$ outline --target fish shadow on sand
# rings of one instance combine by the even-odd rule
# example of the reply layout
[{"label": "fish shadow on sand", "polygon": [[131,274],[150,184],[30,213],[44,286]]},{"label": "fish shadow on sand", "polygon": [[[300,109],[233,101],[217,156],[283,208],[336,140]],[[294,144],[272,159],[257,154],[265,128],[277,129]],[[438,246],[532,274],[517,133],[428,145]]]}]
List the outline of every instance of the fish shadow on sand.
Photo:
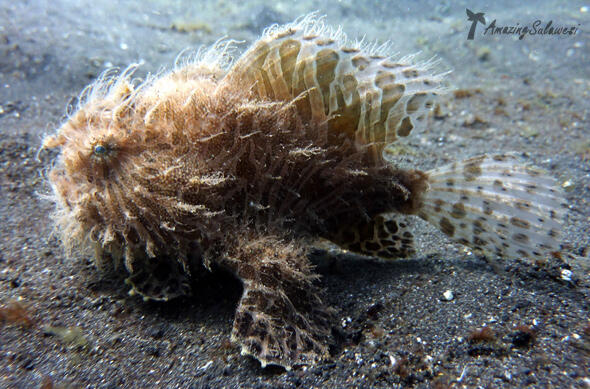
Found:
[{"label": "fish shadow on sand", "polygon": [[[335,359],[346,346],[353,346],[360,342],[362,329],[368,321],[366,313],[368,307],[383,302],[393,302],[404,299],[403,295],[414,287],[424,288],[424,305],[440,304],[431,298],[433,285],[439,289],[448,282],[460,288],[481,285],[481,279],[487,279],[491,288],[503,289],[513,287],[527,290],[537,294],[555,293],[563,298],[583,301],[582,292],[572,283],[565,283],[559,280],[559,263],[548,263],[544,268],[517,261],[506,261],[495,263],[482,257],[455,256],[448,259],[440,253],[415,258],[385,262],[348,254],[332,254],[319,250],[310,252],[310,257],[321,277],[319,282],[324,291],[324,299],[335,308],[336,318],[333,324],[333,341],[329,349]],[[91,281],[87,285],[93,292],[108,295],[115,299],[123,299],[125,305],[137,313],[148,316],[151,322],[161,322],[163,326],[177,325],[192,331],[202,327],[214,326],[216,332],[229,336],[236,306],[243,291],[241,284],[232,274],[221,269],[204,273],[193,286],[192,296],[182,297],[166,302],[143,301],[137,297],[127,296],[128,286],[119,278],[99,274],[86,267],[85,271]],[[263,368],[253,359],[248,358],[246,364],[258,374],[278,374],[284,370],[278,368]],[[346,329],[341,328],[340,319],[344,317],[352,317],[355,323]],[[472,298],[480,297],[474,289]],[[399,313],[412,316],[412,312]]]}]

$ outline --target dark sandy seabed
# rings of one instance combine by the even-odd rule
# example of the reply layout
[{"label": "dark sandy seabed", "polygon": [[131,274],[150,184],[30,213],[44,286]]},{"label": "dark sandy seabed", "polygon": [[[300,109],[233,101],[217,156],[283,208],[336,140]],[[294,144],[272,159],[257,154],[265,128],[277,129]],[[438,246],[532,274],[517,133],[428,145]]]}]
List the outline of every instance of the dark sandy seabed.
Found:
[{"label": "dark sandy seabed", "polygon": [[[0,1],[0,277],[0,388],[78,387],[99,388],[137,387],[202,388],[240,387],[270,388],[347,387],[590,387],[589,257],[590,141],[590,3],[546,1],[517,6],[503,0],[485,8],[473,2],[385,2],[377,1],[275,2],[214,0],[209,2],[149,1],[119,4],[100,1]],[[394,42],[393,49],[403,54],[421,50],[423,58],[439,56],[441,70],[452,69],[448,85],[456,89],[442,98],[440,116],[430,119],[428,128],[392,148],[400,163],[425,168],[487,152],[516,151],[528,162],[543,167],[559,178],[570,206],[564,226],[562,256],[539,264],[516,259],[484,259],[445,239],[442,235],[424,224],[417,257],[388,263],[319,251],[314,254],[330,304],[339,310],[331,359],[321,364],[288,372],[275,368],[262,369],[257,361],[239,355],[239,350],[228,342],[233,314],[242,287],[227,274],[215,274],[196,287],[195,296],[160,305],[129,296],[122,280],[98,274],[88,258],[66,258],[51,232],[50,204],[38,196],[47,190],[41,173],[54,155],[37,153],[43,134],[54,130],[64,118],[66,103],[74,101],[81,89],[107,68],[141,61],[140,76],[171,65],[180,50],[212,43],[224,35],[244,41],[242,50],[269,24],[286,21],[315,9],[328,15],[329,24],[340,24],[349,35]],[[467,41],[466,6],[500,25],[553,20],[554,24],[579,25],[580,32],[574,37],[535,37],[481,36],[481,25],[474,41]],[[494,333],[475,331],[485,325]]]}]

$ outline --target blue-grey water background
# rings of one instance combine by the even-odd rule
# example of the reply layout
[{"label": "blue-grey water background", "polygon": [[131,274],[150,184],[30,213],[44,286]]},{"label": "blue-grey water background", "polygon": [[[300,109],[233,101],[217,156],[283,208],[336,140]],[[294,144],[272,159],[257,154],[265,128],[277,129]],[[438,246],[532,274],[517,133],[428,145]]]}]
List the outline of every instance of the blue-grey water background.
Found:
[{"label": "blue-grey water background", "polygon": [[[582,1],[489,2],[477,1],[245,1],[12,1],[1,0],[0,11],[0,305],[22,304],[35,324],[30,329],[4,319],[0,325],[0,388],[32,388],[50,382],[56,387],[116,388],[121,387],[287,387],[463,387],[590,387],[589,261],[590,137],[590,3]],[[431,118],[426,129],[391,149],[397,163],[424,169],[483,153],[513,151],[557,177],[566,194],[569,210],[564,226],[562,256],[540,265],[518,260],[486,260],[450,242],[432,228],[422,224],[417,257],[392,263],[381,263],[330,252],[316,255],[329,303],[338,309],[332,358],[321,365],[285,372],[279,369],[261,369],[257,362],[242,356],[229,342],[233,312],[241,286],[224,274],[205,281],[197,296],[165,304],[145,303],[128,295],[122,282],[97,273],[87,257],[67,258],[51,234],[50,203],[41,198],[47,189],[42,175],[53,155],[37,154],[43,135],[54,130],[65,119],[66,108],[86,85],[108,68],[140,63],[139,76],[169,68],[182,50],[194,50],[224,37],[240,40],[236,56],[273,23],[285,23],[313,11],[326,16],[326,24],[341,26],[351,39],[390,41],[393,55],[420,52],[419,59],[438,58],[440,71],[453,70],[447,77],[448,93],[440,100],[440,118]],[[552,21],[554,25],[579,27],[575,36],[532,36],[482,35],[485,26],[477,26],[474,40],[468,40],[467,7],[500,26]],[[494,341],[479,343],[468,341],[474,329],[489,326],[496,334]],[[518,341],[520,325],[533,330],[535,339],[522,346]]]}]

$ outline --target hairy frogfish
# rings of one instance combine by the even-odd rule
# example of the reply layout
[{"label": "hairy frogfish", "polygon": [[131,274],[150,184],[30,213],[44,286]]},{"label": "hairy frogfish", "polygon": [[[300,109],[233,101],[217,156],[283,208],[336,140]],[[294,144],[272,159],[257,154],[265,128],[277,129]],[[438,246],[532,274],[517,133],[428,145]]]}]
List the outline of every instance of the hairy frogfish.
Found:
[{"label": "hairy frogfish", "polygon": [[494,154],[478,156],[427,171],[403,169],[383,157],[384,147],[424,126],[442,88],[443,74],[432,72],[432,61],[419,62],[412,56],[395,59],[381,46],[350,42],[341,31],[325,25],[322,18],[313,13],[284,26],[271,26],[236,60],[231,59],[231,41],[221,41],[165,73],[142,80],[133,79],[133,67],[119,74],[107,73],[84,91],[77,108],[54,134],[46,137],[42,147],[59,151],[47,175],[56,205],[54,215],[62,243],[71,253],[92,255],[98,268],[125,272],[132,292],[157,301],[190,294],[198,275],[218,267],[229,270],[242,282],[243,292],[236,312],[231,337],[245,355],[251,355],[262,363],[286,367],[314,363],[327,355],[333,312],[323,303],[318,278],[307,255],[318,239],[329,240],[350,252],[387,259],[415,256],[413,222],[417,216],[433,224],[451,239],[488,255],[513,258],[545,259],[559,249],[559,234],[564,213],[564,198],[555,179],[540,170],[522,164],[514,154]]}]

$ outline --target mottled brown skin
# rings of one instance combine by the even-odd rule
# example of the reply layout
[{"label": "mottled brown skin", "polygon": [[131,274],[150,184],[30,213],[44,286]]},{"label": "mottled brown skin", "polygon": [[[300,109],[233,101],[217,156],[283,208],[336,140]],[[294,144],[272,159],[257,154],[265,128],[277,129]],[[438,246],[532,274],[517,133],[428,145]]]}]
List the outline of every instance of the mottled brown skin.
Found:
[{"label": "mottled brown skin", "polygon": [[[422,172],[397,170],[382,161],[377,161],[345,134],[330,133],[322,123],[302,122],[294,103],[263,100],[238,85],[219,85],[216,76],[186,69],[150,86],[152,90],[134,96],[131,85],[122,82],[101,103],[102,107],[86,107],[75,114],[56,136],[45,141],[47,147],[61,145],[64,164],[51,172],[50,178],[75,216],[71,238],[80,241],[87,235],[98,252],[97,262],[109,265],[124,260],[132,278],[155,260],[173,264],[175,258],[182,266],[173,273],[190,273],[189,258],[197,251],[208,268],[214,263],[230,269],[246,284],[261,285],[262,291],[247,286],[241,307],[255,305],[272,317],[285,321],[290,314],[272,312],[283,304],[291,304],[306,320],[294,318],[290,326],[282,324],[266,329],[277,344],[297,336],[299,344],[261,352],[258,337],[248,337],[244,326],[253,327],[248,309],[238,309],[234,332],[249,340],[242,342],[245,352],[257,355],[262,361],[287,366],[325,353],[325,345],[317,340],[328,334],[326,315],[302,243],[308,238],[318,236],[333,237],[340,226],[368,222],[381,213],[389,211],[414,212],[425,185],[425,176]],[[167,95],[162,86],[170,83],[185,87]],[[156,299],[162,294],[160,290],[148,292]],[[286,331],[290,334],[272,335],[272,331]],[[263,290],[267,282],[275,282],[269,290]],[[157,105],[149,100],[157,95]]]},{"label": "mottled brown skin", "polygon": [[[172,96],[159,102],[160,109],[146,126],[143,111],[120,115],[117,129],[112,122],[103,124],[110,129],[99,132],[88,146],[77,142],[63,150],[66,171],[52,171],[53,181],[81,179],[90,191],[106,197],[103,191],[134,217],[142,217],[140,210],[142,202],[156,213],[157,220],[145,220],[142,225],[151,225],[153,232],[135,230],[129,223],[130,218],[100,199],[86,216],[88,225],[97,225],[118,220],[113,227],[118,233],[117,240],[138,241],[137,236],[150,237],[158,252],[167,250],[168,243],[179,235],[159,226],[165,221],[182,230],[182,224],[210,226],[206,231],[221,229],[227,232],[245,227],[281,231],[290,236],[328,234],[338,226],[366,221],[381,213],[391,211],[414,213],[418,207],[420,193],[424,190],[426,177],[422,172],[397,170],[383,161],[375,161],[344,134],[330,134],[319,124],[302,123],[293,104],[260,100],[240,90],[207,90],[203,88],[202,97],[182,106],[184,96]],[[101,128],[100,117],[88,117],[80,110],[54,142],[71,135],[87,137],[84,121]],[[204,207],[203,215],[196,215],[190,210],[178,209],[173,203],[180,199],[189,206]],[[218,242],[224,247],[229,234],[224,233],[217,237],[208,234],[209,247]],[[96,156],[92,149],[97,143],[108,149],[105,157]],[[193,231],[185,236],[191,242],[201,234]],[[64,182],[63,191],[79,189]],[[160,174],[180,162],[180,168]]]}]

